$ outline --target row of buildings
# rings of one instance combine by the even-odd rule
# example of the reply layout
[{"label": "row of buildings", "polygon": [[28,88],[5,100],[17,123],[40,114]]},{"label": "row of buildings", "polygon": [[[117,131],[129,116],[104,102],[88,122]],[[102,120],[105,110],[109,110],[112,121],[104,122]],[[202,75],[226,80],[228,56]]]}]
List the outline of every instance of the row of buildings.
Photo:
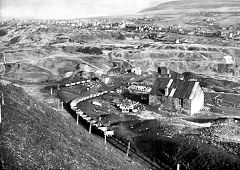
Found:
[{"label": "row of buildings", "polygon": [[[174,33],[184,35],[192,35],[210,37],[216,37],[234,39],[238,40],[240,36],[240,29],[233,26],[225,27],[219,25],[201,26],[196,26],[195,28],[189,29],[184,28],[178,25],[162,26],[158,26],[150,24],[145,24],[137,23],[128,20],[120,19],[115,20],[103,19],[99,19],[71,20],[20,20],[2,21],[1,24],[4,24],[4,22],[11,22],[18,27],[20,26],[24,27],[31,26],[37,26],[41,28],[46,28],[54,26],[79,29],[103,30],[121,30],[129,32],[140,33],[144,34],[153,33],[158,33],[162,32],[167,33]],[[153,37],[153,39],[160,38],[158,37]]]}]

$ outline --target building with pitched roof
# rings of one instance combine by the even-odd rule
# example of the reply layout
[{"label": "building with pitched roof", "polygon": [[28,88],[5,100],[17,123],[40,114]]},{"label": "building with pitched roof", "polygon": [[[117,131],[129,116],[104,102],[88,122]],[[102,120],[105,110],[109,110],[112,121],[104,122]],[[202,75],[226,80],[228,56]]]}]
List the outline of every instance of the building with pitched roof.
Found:
[{"label": "building with pitched roof", "polygon": [[191,115],[195,114],[195,113],[199,112],[204,105],[204,93],[198,81],[187,81],[178,79],[164,78],[158,78],[155,83],[149,95],[149,104],[155,106],[159,106],[164,109],[171,111],[183,111]]}]

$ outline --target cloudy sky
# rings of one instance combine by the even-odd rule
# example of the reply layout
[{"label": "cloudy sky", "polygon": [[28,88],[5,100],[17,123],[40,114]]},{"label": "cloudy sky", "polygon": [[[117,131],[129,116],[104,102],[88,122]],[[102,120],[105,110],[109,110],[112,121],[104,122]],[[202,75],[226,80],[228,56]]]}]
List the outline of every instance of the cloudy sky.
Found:
[{"label": "cloudy sky", "polygon": [[158,4],[162,2],[171,1],[169,0],[0,0],[0,18],[12,18],[10,17],[18,18],[29,18],[52,19],[64,19],[84,17],[100,16],[115,15],[122,15],[133,14],[144,8],[153,6]]}]

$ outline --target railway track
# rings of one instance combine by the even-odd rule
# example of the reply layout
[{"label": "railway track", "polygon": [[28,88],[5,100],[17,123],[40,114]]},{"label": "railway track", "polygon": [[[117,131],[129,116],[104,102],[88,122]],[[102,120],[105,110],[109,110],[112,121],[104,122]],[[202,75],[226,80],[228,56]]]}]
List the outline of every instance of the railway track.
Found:
[{"label": "railway track", "polygon": [[[160,170],[162,169],[167,170],[171,170],[172,168],[167,165],[166,165],[163,163],[157,163],[152,161],[144,155],[137,152],[134,148],[131,148],[130,147],[128,156],[133,159],[137,160],[143,164],[149,167],[150,167],[151,170]],[[107,142],[109,142],[111,145],[125,153],[127,153],[128,147],[128,141],[125,139],[115,134],[112,136],[110,136],[106,138]],[[102,131],[97,128],[93,126],[92,133],[93,133],[98,136],[103,137],[104,135]],[[80,121],[82,125],[86,125],[84,126],[87,127],[89,126],[89,123],[83,119],[82,118],[78,120]]]},{"label": "railway track", "polygon": [[[131,148],[130,147],[128,156],[133,159],[139,160],[142,163],[148,166],[149,168],[150,166],[152,170],[167,169],[172,169],[172,168],[164,164],[165,163],[158,164],[150,160],[145,156],[141,154],[137,153],[137,151]],[[113,137],[108,137],[107,140],[109,143],[118,149],[124,152],[125,153],[127,153],[128,146],[120,140],[115,136],[111,136]]]}]

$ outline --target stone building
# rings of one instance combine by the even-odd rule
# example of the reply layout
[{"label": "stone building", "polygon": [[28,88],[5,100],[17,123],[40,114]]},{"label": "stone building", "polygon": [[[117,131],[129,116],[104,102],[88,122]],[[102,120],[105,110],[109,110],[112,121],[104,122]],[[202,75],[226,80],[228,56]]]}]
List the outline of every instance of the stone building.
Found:
[{"label": "stone building", "polygon": [[199,112],[204,105],[204,93],[202,89],[197,81],[187,81],[178,79],[164,78],[158,78],[155,83],[149,95],[149,104],[154,106],[158,106],[163,109],[165,109],[171,111],[183,111],[188,114],[191,115],[195,114],[195,113]]}]

